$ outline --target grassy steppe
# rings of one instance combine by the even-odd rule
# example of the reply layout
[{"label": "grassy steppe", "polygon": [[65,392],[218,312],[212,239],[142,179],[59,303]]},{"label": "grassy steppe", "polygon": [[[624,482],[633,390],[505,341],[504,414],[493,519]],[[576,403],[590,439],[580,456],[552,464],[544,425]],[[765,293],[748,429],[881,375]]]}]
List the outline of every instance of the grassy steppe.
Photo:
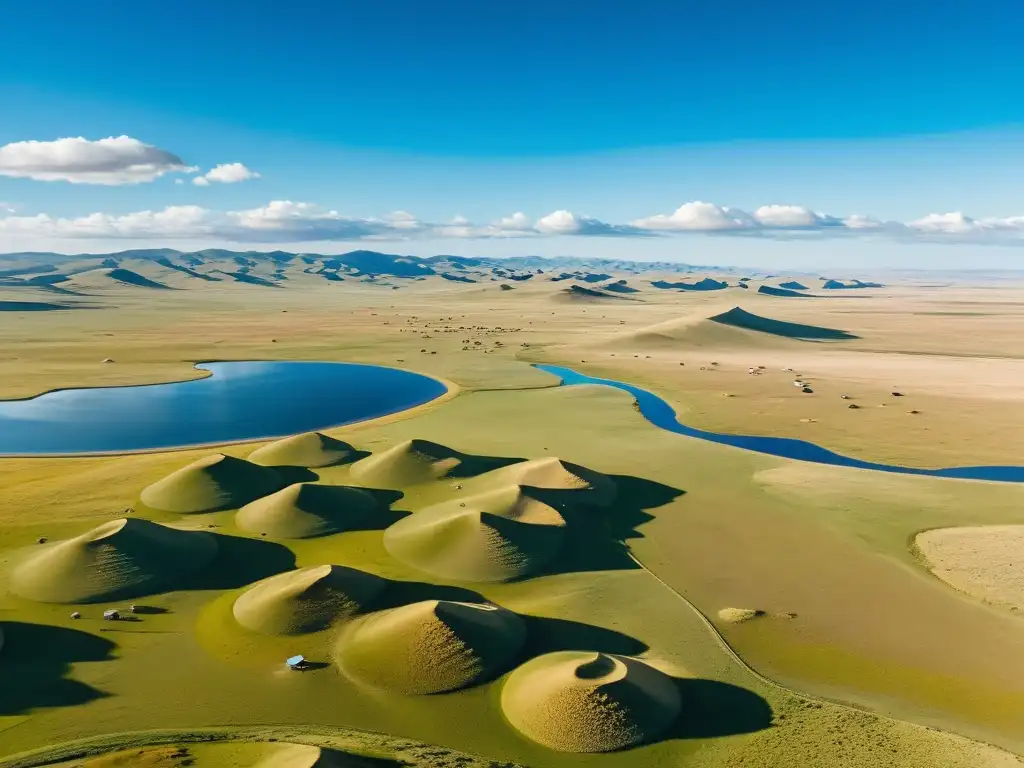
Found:
[{"label": "grassy steppe", "polygon": [[[231,357],[289,357],[402,363],[456,382],[461,394],[407,415],[326,432],[362,452],[360,462],[310,469],[318,484],[369,485],[388,513],[335,533],[295,539],[293,530],[258,532],[238,526],[236,506],[244,500],[198,483],[213,511],[159,510],[138,502],[141,491],[211,450],[85,458],[0,459],[0,567],[3,573],[56,542],[130,515],[209,532],[219,542],[215,565],[169,591],[136,600],[152,610],[122,624],[103,624],[96,604],[77,622],[68,618],[73,607],[0,596],[5,641],[0,657],[0,755],[116,732],[174,729],[176,744],[211,726],[228,726],[239,740],[288,739],[305,728],[383,731],[375,755],[400,755],[395,741],[441,745],[437,765],[453,750],[527,766],[852,766],[1012,766],[1018,758],[953,733],[1024,753],[1024,626],[1015,615],[952,590],[921,567],[910,544],[925,528],[1024,523],[1024,487],[898,476],[783,461],[662,432],[645,422],[622,392],[593,387],[553,388],[554,379],[514,360],[515,352],[641,383],[667,381],[645,357],[609,357],[622,344],[633,350],[635,332],[692,310],[693,295],[628,302],[629,310],[544,304],[551,296],[532,287],[505,293],[458,287],[476,326],[483,326],[483,301],[493,303],[487,329],[539,326],[536,331],[467,331],[410,330],[412,315],[451,316],[452,294],[426,286],[401,297],[356,290],[333,312],[300,312],[276,291],[234,287],[261,300],[261,313],[246,312],[230,291],[159,291],[163,304],[115,309],[45,313],[47,326],[20,330],[28,340],[2,366],[23,376],[2,379],[6,394],[31,394],[55,386],[149,381],[193,375],[189,362],[207,357],[212,343],[226,342]],[[405,696],[334,669],[337,633],[331,629],[284,635],[248,631],[235,620],[236,601],[253,583],[293,569],[329,564],[357,569],[386,581],[383,609],[430,601],[492,602],[522,617],[526,634],[515,661],[569,650],[638,658],[669,677],[680,693],[682,714],[657,742],[628,751],[589,755],[555,752],[518,734],[501,711],[501,687],[510,666],[500,663],[466,688],[431,696]],[[590,516],[569,515],[570,534],[561,553],[524,579],[457,581],[425,573],[387,553],[384,529],[402,517],[530,480],[559,487],[589,477]],[[687,352],[686,376],[661,393],[681,398],[690,381],[736,374],[737,386],[765,386],[764,377],[739,375],[741,349]],[[913,453],[923,463],[949,456],[891,425],[865,425],[880,457]],[[786,321],[870,336],[864,327],[786,311]],[[717,619],[718,611],[731,605],[765,612],[739,624]],[[282,669],[283,658],[301,652],[319,667],[301,675]],[[733,399],[716,399],[747,432],[751,425]],[[119,349],[96,343],[100,327],[117,328]],[[975,442],[969,432],[962,441],[980,457],[996,435]],[[232,458],[246,459],[259,445],[223,447]],[[487,340],[489,351],[462,351],[463,339]],[[698,371],[710,353],[724,371]],[[759,356],[797,354],[765,345]],[[785,417],[762,425],[786,433]],[[609,355],[598,365],[590,361],[598,348]],[[87,319],[65,326],[67,314]],[[513,459],[548,460],[517,466]]]}]

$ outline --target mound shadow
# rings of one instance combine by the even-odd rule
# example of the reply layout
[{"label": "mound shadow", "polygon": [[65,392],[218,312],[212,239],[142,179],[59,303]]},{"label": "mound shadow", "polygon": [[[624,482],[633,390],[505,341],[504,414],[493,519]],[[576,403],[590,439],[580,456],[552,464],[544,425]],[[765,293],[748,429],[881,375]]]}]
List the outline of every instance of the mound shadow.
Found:
[{"label": "mound shadow", "polygon": [[709,679],[691,678],[673,678],[682,702],[682,714],[659,740],[710,738],[752,733],[772,727],[773,712],[767,701],[754,692],[742,687]]},{"label": "mound shadow", "polygon": [[527,628],[527,639],[521,653],[523,660],[553,652],[585,649],[597,652],[631,656],[640,654],[648,650],[648,646],[641,641],[623,633],[606,628],[570,620],[534,616],[520,614]]},{"label": "mound shadow", "polygon": [[81,308],[77,306],[68,304],[58,304],[50,302],[18,301],[0,301],[0,312],[26,312],[57,311],[72,310]]},{"label": "mound shadow", "polygon": [[476,591],[461,587],[435,584],[427,582],[389,580],[387,585],[380,596],[373,602],[372,611],[385,610],[423,601],[432,600],[475,603],[483,603],[488,602],[486,598]]},{"label": "mound shadow", "polygon": [[112,660],[116,645],[109,640],[83,631],[49,625],[4,621],[0,625],[5,638],[0,653],[0,715],[22,715],[41,708],[74,706],[109,696],[106,693],[86,684],[66,677],[74,663]]},{"label": "mound shadow", "polygon": [[659,508],[685,494],[684,490],[634,476],[609,475],[617,490],[615,500],[607,506],[596,506],[572,502],[573,491],[530,488],[531,494],[558,510],[567,523],[565,541],[559,553],[547,567],[522,579],[556,574],[610,570],[634,570],[640,567],[630,556],[628,540],[644,537],[639,528],[655,518],[645,510]]},{"label": "mound shadow", "polygon": [[177,588],[184,590],[216,590],[235,589],[295,568],[296,562],[294,553],[287,547],[279,543],[258,539],[214,533],[218,547],[217,556],[209,566],[184,580]]},{"label": "mound shadow", "polygon": [[281,477],[283,482],[282,487],[298,483],[313,482],[319,480],[319,475],[311,469],[303,467],[288,465],[278,465],[269,467]]}]

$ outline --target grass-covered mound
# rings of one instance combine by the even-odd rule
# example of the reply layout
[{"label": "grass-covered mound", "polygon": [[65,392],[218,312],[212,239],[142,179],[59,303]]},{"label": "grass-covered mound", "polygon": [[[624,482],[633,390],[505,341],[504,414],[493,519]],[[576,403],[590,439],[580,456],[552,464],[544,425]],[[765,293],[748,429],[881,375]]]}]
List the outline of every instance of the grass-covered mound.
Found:
[{"label": "grass-covered mound", "polygon": [[553,491],[571,491],[573,499],[585,503],[603,505],[611,503],[616,496],[616,487],[611,479],[599,473],[555,457],[539,459],[515,463],[487,473],[474,479],[474,484],[482,488],[499,488],[511,485],[517,485]]},{"label": "grass-covered mound", "polygon": [[510,486],[467,498],[435,505],[400,520],[385,531],[384,546],[392,556],[424,572],[447,579],[476,582],[504,581],[538,572],[556,555],[564,539],[565,520],[555,509],[531,495],[529,488]]},{"label": "grass-covered mound", "polygon": [[413,485],[441,478],[456,470],[466,459],[461,453],[445,446],[425,440],[413,439],[401,443],[385,451],[364,458],[352,465],[351,476],[368,487],[391,488]]},{"label": "grass-covered mound", "polygon": [[353,460],[359,453],[349,444],[318,432],[310,432],[289,437],[273,442],[255,450],[247,459],[251,462],[264,466],[291,466],[317,468],[331,466]]},{"label": "grass-covered mound", "polygon": [[427,600],[372,614],[353,622],[338,641],[335,657],[337,665],[349,677],[378,688],[401,694],[432,694],[464,688],[503,672],[509,666],[525,640],[525,624],[518,615],[495,605],[432,600]]},{"label": "grass-covered mound", "polygon": [[212,535],[199,531],[183,531],[141,519],[121,519],[104,524],[77,537],[47,546],[15,569],[11,578],[11,590],[19,596],[36,601],[56,603],[85,603],[145,595],[173,587],[180,579],[207,566],[217,556],[217,541]]},{"label": "grass-covered mound", "polygon": [[144,489],[140,497],[142,502],[153,509],[178,513],[198,513],[239,507],[253,500],[274,492],[280,488],[283,483],[281,478],[274,470],[251,463],[245,460],[221,454],[214,454],[196,461]]},{"label": "grass-covered mound", "polygon": [[357,528],[378,509],[378,504],[372,495],[358,488],[302,483],[297,483],[245,505],[236,515],[236,522],[239,528],[253,533],[263,533],[275,538],[309,538],[331,534]]},{"label": "grass-covered mound", "polygon": [[387,582],[379,577],[355,569],[334,565],[319,565],[278,574],[258,582],[237,598],[233,606],[233,615],[239,624],[255,632],[272,635],[294,635],[320,631],[337,621],[349,618],[364,610],[384,589]]},{"label": "grass-covered mound", "polygon": [[534,658],[513,671],[504,684],[501,693],[501,709],[510,724],[527,737],[551,749],[566,752],[606,752],[625,748],[656,739],[679,717],[681,705],[678,689],[670,677],[642,662],[628,657],[583,651],[559,651]]}]

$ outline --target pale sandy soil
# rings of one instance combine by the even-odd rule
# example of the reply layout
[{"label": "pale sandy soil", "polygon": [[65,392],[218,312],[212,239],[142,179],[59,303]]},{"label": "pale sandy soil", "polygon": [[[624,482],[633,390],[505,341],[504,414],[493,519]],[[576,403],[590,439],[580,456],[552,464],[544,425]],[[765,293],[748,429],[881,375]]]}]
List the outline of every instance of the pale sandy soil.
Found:
[{"label": "pale sandy soil", "polygon": [[926,531],[916,537],[915,546],[933,573],[954,588],[990,603],[1008,607],[1014,611],[1024,609],[1024,525],[995,525],[991,526],[946,528]]}]

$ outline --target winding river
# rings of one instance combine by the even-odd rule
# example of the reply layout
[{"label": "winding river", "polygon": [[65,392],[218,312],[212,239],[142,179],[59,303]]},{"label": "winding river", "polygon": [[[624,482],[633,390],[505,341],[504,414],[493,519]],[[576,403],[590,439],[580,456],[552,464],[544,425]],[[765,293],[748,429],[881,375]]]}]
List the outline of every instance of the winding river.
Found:
[{"label": "winding river", "polygon": [[412,372],[380,366],[345,363],[275,361],[203,363],[195,367],[212,374],[204,378],[175,383],[59,390],[28,399],[0,401],[0,455],[42,455],[115,453],[234,442],[276,437],[353,423],[400,412],[436,399],[448,391],[441,381]]},{"label": "winding river", "polygon": [[679,422],[671,405],[653,393],[635,386],[614,380],[591,377],[568,368],[544,364],[534,364],[535,368],[559,377],[564,385],[592,384],[611,387],[628,392],[635,398],[642,415],[653,425],[678,434],[779,457],[822,464],[912,475],[1006,482],[1024,482],[1024,466],[982,466],[927,469],[877,463],[844,456],[809,442],[792,438],[739,435],[710,432],[685,425]]}]

